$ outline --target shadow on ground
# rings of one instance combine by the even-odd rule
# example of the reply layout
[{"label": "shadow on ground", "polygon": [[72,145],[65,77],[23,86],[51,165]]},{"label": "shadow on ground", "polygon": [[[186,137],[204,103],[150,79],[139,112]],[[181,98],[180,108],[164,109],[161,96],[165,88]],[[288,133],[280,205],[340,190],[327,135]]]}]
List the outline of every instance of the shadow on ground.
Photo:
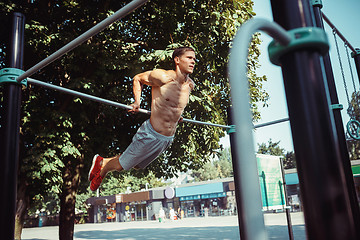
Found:
[{"label": "shadow on ground", "polygon": [[[127,229],[111,231],[93,230],[95,231],[79,231],[74,234],[75,239],[114,239],[142,240],[147,239],[156,240],[167,239],[194,239],[198,240],[205,239],[209,240],[218,239],[227,240],[240,239],[240,236],[238,227],[232,226],[227,226],[223,227],[189,227],[169,228],[153,229],[155,228],[137,229]],[[269,239],[285,240],[289,239],[287,226],[274,225],[272,226],[267,226],[268,235]],[[304,225],[295,225],[293,229],[295,239],[305,239],[305,229]]]}]

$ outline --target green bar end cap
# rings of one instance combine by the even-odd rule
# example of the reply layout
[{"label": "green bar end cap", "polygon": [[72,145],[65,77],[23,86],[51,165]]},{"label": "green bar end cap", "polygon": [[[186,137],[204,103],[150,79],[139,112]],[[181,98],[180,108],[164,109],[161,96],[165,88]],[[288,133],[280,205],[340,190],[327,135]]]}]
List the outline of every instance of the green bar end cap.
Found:
[{"label": "green bar end cap", "polygon": [[235,125],[229,125],[230,128],[227,128],[226,131],[228,134],[235,133],[236,132]]},{"label": "green bar end cap", "polygon": [[313,50],[320,52],[320,54],[324,55],[328,52],[329,48],[329,44],[327,36],[324,30],[320,28],[314,27],[306,27],[302,28],[293,29],[287,32],[291,36],[291,40],[289,44],[285,46],[281,45],[278,41],[273,41],[269,44],[268,49],[269,57],[271,62],[276,65],[281,66],[280,59],[283,55],[299,50]]},{"label": "green bar end cap", "polygon": [[312,6],[317,7],[318,7],[322,8],[323,6],[322,0],[312,0],[311,2]]},{"label": "green bar end cap", "polygon": [[23,85],[26,87],[27,87],[27,79],[25,79],[20,82],[16,81],[17,77],[24,73],[24,71],[20,69],[12,68],[4,68],[0,70],[0,84],[5,83],[15,83]]},{"label": "green bar end cap", "polygon": [[341,104],[334,104],[330,105],[330,108],[333,110],[342,110],[343,109],[343,105]]},{"label": "green bar end cap", "polygon": [[351,57],[353,58],[359,55],[360,55],[360,49],[358,48],[354,49],[357,51],[355,52],[351,52]]}]

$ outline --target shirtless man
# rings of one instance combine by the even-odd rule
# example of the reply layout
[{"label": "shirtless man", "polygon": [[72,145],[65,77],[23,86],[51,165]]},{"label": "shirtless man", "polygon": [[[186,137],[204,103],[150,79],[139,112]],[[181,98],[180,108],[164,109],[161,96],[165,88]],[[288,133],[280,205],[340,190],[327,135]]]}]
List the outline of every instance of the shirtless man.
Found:
[{"label": "shirtless man", "polygon": [[134,108],[130,112],[138,112],[140,107],[142,88],[144,84],[152,87],[152,93],[151,114],[150,119],[144,122],[138,130],[127,149],[122,154],[109,158],[103,158],[98,155],[94,155],[92,166],[89,172],[89,181],[91,181],[90,187],[93,192],[97,189],[108,172],[115,171],[144,168],[148,165],[170,146],[173,140],[177,125],[188,102],[190,93],[194,86],[194,82],[188,77],[193,71],[195,64],[195,53],[193,49],[189,47],[182,47],[174,50],[173,56],[173,60],[175,64],[175,70],[168,70],[158,69],[138,74],[133,78],[133,83],[134,103],[130,105]]}]

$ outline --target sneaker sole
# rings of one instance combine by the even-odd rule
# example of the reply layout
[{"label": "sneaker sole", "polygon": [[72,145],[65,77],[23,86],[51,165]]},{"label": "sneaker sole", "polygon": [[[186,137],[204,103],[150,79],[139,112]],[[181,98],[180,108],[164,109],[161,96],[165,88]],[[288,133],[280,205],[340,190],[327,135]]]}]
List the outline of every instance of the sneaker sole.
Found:
[{"label": "sneaker sole", "polygon": [[96,180],[94,176],[94,179],[91,181],[90,186],[91,191],[93,191],[93,192],[97,190],[100,186],[103,180],[104,179],[100,177],[102,176],[99,176],[100,180],[100,183],[96,186],[94,186],[93,181]]},{"label": "sneaker sole", "polygon": [[90,179],[91,172],[92,172],[95,166],[96,160],[99,155],[97,153],[93,158],[92,166],[91,167],[89,171],[88,178],[89,181],[92,181],[92,179]]}]

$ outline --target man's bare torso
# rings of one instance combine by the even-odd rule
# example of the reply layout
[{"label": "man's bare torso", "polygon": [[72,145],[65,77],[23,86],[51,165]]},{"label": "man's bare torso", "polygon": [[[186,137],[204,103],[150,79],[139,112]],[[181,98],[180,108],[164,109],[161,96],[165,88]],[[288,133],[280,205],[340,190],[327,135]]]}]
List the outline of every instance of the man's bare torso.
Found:
[{"label": "man's bare torso", "polygon": [[177,78],[175,72],[172,70],[168,71],[165,71],[162,77],[164,77],[163,82],[166,82],[161,86],[152,86],[152,93],[151,116],[150,121],[155,131],[163,135],[167,136],[171,136],[175,134],[176,127],[179,120],[189,100],[190,93],[193,88],[194,84],[192,80],[188,77],[186,79],[181,79]]},{"label": "man's bare torso", "polygon": [[147,71],[136,75],[133,80],[134,104],[130,104],[134,107],[130,112],[137,112],[140,106],[142,87],[144,84],[152,87],[152,97],[150,122],[155,131],[166,136],[173,136],[177,125],[183,111],[188,102],[190,93],[194,86],[194,82],[188,77],[193,71],[196,59],[194,51],[187,51],[181,55],[174,57],[175,70],[170,70],[156,69],[151,71]]}]

